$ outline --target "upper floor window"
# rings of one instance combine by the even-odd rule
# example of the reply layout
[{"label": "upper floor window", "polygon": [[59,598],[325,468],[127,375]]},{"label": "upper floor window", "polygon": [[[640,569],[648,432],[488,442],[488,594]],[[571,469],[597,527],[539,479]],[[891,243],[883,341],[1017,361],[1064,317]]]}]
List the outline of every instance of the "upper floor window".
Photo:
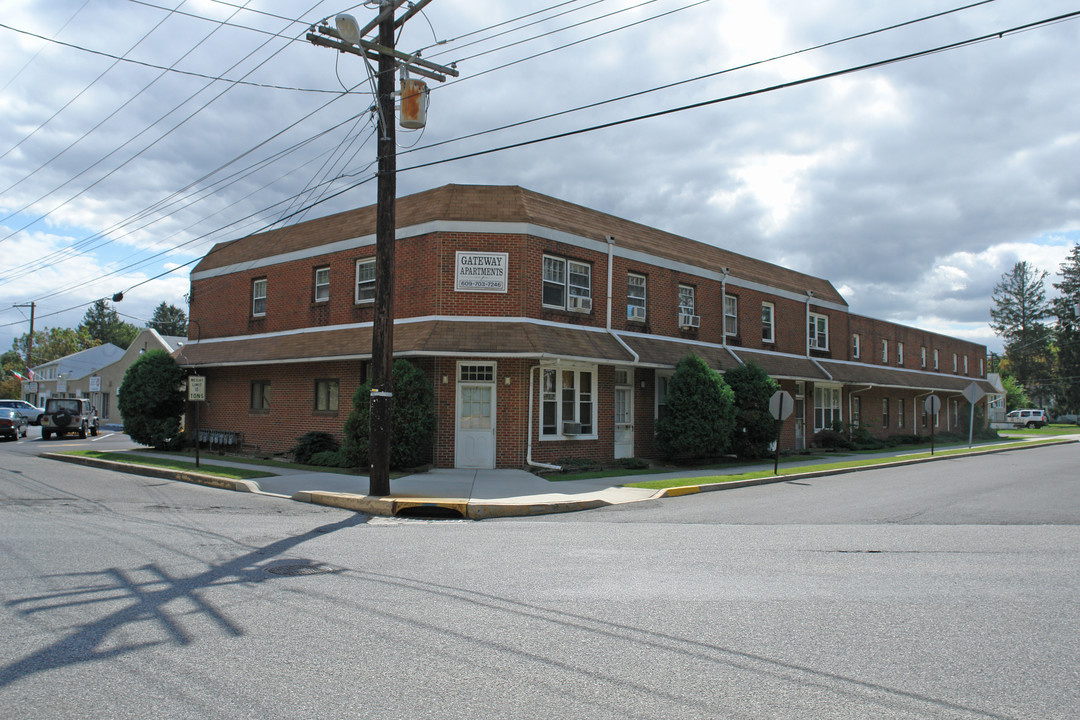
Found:
[{"label": "upper floor window", "polygon": [[887,364],[888,360],[888,340],[883,338],[882,343],[882,362]]},{"label": "upper floor window", "polygon": [[897,342],[897,361],[899,365],[903,365],[904,361],[904,342]]},{"label": "upper floor window", "polygon": [[762,302],[762,343],[775,343],[774,317],[775,309],[773,303]]},{"label": "upper floor window", "polygon": [[861,340],[860,335],[857,333],[852,335],[852,356],[854,360],[860,358],[861,352]]},{"label": "upper floor window", "polygon": [[253,298],[252,314],[257,317],[261,316],[265,316],[266,312],[267,284],[267,279],[261,278],[253,281],[253,290],[252,294]]},{"label": "upper floor window", "polygon": [[963,359],[963,371],[965,375],[969,375],[968,356],[964,354]]},{"label": "upper floor window", "polygon": [[591,265],[544,255],[543,260],[543,279],[542,304],[545,306],[584,312],[591,312]]},{"label": "upper floor window", "polygon": [[939,352],[936,348],[933,351],[933,369],[938,371],[939,367]]},{"label": "upper floor window", "polygon": [[952,353],[952,360],[953,372],[956,373],[958,372],[958,357],[956,353]]},{"label": "upper floor window", "polygon": [[646,277],[638,274],[629,273],[627,280],[627,320],[644,321],[646,318]]},{"label": "upper floor window", "polygon": [[824,350],[828,350],[828,317],[820,314],[810,313],[809,318],[808,329],[809,347],[815,349]]},{"label": "upper floor window", "polygon": [[725,294],[723,299],[724,301],[724,334],[733,336],[738,334],[738,316],[737,312],[738,298],[734,296]]},{"label": "upper floor window", "polygon": [[684,285],[679,285],[678,292],[678,296],[679,310],[680,314],[686,314],[691,315],[695,314],[695,287]]},{"label": "upper floor window", "polygon": [[364,303],[373,302],[375,297],[375,259],[369,259],[367,260],[358,260],[356,264],[356,284],[355,303]]},{"label": "upper floor window", "polygon": [[921,367],[924,368],[927,366],[927,350],[925,346],[921,346]]},{"label": "upper floor window", "polygon": [[979,375],[981,378],[984,374],[984,359],[980,357],[979,362]]},{"label": "upper floor window", "polygon": [[315,302],[325,302],[329,300],[330,290],[330,280],[329,282],[330,270],[328,267],[315,269],[314,286],[314,298]]}]

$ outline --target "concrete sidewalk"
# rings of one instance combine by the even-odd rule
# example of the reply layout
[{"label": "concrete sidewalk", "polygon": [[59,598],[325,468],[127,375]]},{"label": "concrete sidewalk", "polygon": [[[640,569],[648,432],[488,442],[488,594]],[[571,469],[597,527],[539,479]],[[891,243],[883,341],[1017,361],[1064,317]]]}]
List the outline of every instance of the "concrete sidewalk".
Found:
[{"label": "concrete sidewalk", "polygon": [[[42,457],[236,490],[266,494],[377,515],[416,515],[479,519],[546,514],[575,511],[637,501],[868,470],[877,468],[961,458],[967,455],[939,455],[929,458],[912,458],[926,450],[895,450],[855,456],[842,454],[802,461],[790,458],[780,466],[787,472],[798,468],[799,473],[730,482],[701,484],[702,478],[773,470],[772,461],[719,468],[690,469],[655,474],[584,480],[548,480],[523,470],[505,469],[492,470],[436,469],[391,480],[391,496],[367,496],[368,478],[364,476],[257,465],[210,456],[201,458],[201,464],[264,470],[272,475],[252,480],[230,480],[194,471],[181,471],[54,453],[43,454]],[[1005,452],[1048,446],[1029,442],[995,443],[978,444],[970,454]],[[843,469],[815,470],[816,465],[863,459],[881,459],[883,464]],[[680,486],[662,490],[622,487],[625,483],[654,480],[680,480]],[[1078,443],[1080,435],[1054,437],[1054,444]],[[190,456],[170,456],[190,462]]]}]

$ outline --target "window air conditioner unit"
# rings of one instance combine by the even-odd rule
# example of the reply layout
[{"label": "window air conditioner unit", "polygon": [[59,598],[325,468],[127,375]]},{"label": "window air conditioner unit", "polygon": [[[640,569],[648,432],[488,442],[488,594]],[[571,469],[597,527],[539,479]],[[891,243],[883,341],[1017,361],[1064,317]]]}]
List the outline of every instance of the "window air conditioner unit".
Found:
[{"label": "window air conditioner unit", "polygon": [[700,316],[691,314],[680,313],[679,318],[679,328],[698,328],[700,325]]},{"label": "window air conditioner unit", "polygon": [[592,307],[591,298],[578,296],[569,296],[569,310],[579,312],[591,312]]},{"label": "window air conditioner unit", "polygon": [[646,321],[646,308],[642,306],[628,306],[628,320],[637,321]]},{"label": "window air conditioner unit", "polygon": [[577,435],[581,434],[581,423],[577,422],[563,422],[563,435]]}]

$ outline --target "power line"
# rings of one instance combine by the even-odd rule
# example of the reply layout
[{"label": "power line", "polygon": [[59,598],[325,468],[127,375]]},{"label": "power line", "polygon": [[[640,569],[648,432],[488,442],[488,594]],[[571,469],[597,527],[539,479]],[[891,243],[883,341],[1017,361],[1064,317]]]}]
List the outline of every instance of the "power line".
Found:
[{"label": "power line", "polygon": [[[221,81],[244,86],[309,93],[338,93],[339,91],[332,89],[304,88],[263,83],[212,75],[170,67],[155,64],[109,53],[51,38],[6,24],[0,23],[1,28],[50,43],[87,53],[112,59],[116,61],[187,76],[214,81]],[[263,32],[274,37],[288,37],[278,34]],[[298,41],[298,38],[287,38],[292,42]],[[258,32],[253,28],[246,28]]]}]

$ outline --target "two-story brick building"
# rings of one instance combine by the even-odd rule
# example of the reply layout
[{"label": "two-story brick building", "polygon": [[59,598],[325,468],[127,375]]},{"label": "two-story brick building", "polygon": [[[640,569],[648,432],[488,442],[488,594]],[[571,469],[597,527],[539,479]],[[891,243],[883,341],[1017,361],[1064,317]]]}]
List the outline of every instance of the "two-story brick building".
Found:
[{"label": "two-story brick building", "polygon": [[[651,457],[654,419],[664,412],[665,385],[679,359],[693,351],[721,371],[756,361],[796,399],[795,419],[787,423],[781,447],[804,448],[815,432],[838,421],[860,423],[880,435],[929,432],[930,421],[941,430],[957,428],[963,389],[975,381],[987,392],[983,345],[851,314],[844,299],[828,281],[516,187],[450,185],[398,199],[397,219],[394,353],[419,365],[435,388],[438,423],[434,464],[449,467],[519,467],[529,464],[557,464],[569,458]],[[270,451],[287,450],[306,431],[320,430],[339,436],[370,360],[374,294],[375,208],[370,206],[217,245],[191,273],[191,315],[197,336],[177,354],[181,364],[207,376],[207,404],[202,410],[203,427],[241,431],[248,442]],[[941,398],[944,411],[930,420],[922,414],[923,399],[933,392]]]}]

